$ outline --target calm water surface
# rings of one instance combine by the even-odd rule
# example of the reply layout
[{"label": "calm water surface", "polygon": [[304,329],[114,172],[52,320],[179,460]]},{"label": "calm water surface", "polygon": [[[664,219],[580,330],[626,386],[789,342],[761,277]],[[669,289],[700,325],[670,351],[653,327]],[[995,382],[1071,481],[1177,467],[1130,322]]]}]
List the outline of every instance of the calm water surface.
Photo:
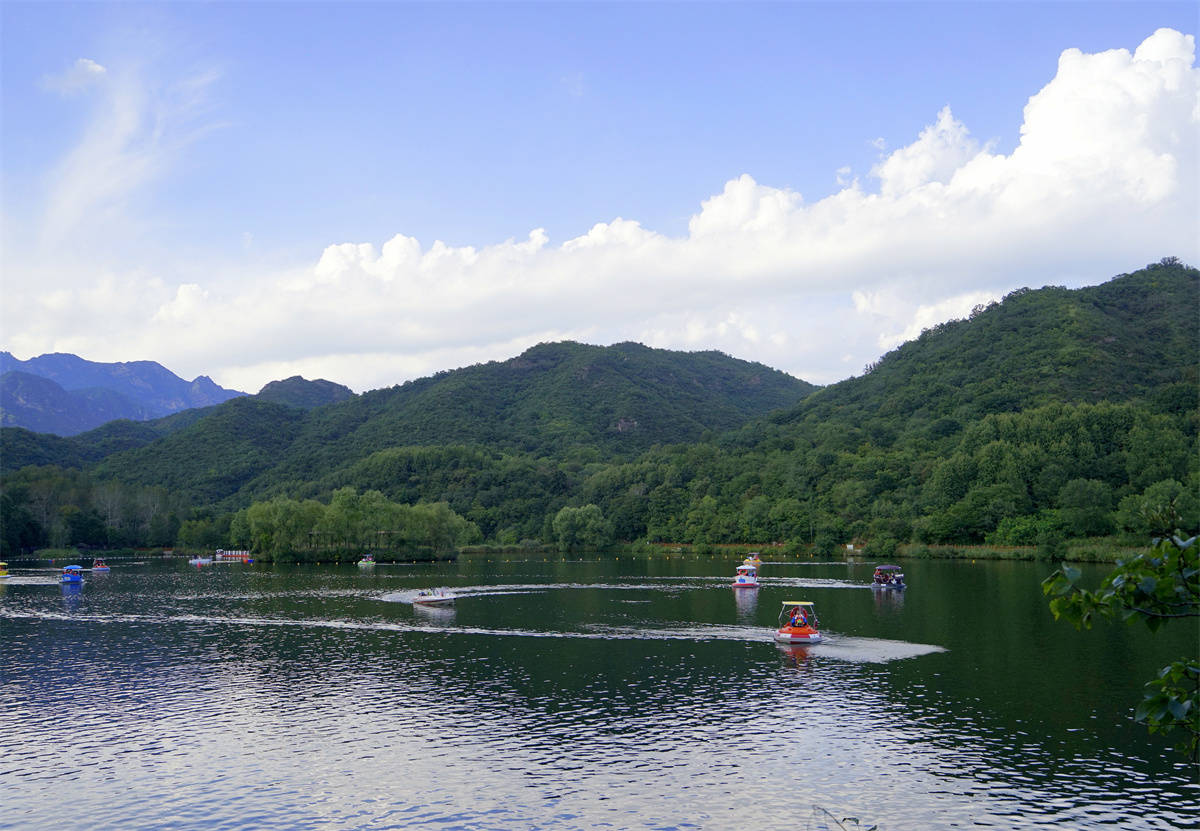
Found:
[{"label": "calm water surface", "polygon": [[[1051,619],[1038,585],[1049,569],[1038,564],[917,562],[905,564],[911,588],[901,594],[870,590],[871,564],[773,562],[767,556],[760,590],[731,590],[734,560],[464,558],[452,564],[351,567],[218,564],[197,568],[181,560],[114,561],[112,573],[91,575],[77,591],[57,585],[48,563],[17,563],[0,591],[0,784],[4,798],[0,828],[132,828],[747,829],[806,826],[814,805],[886,831],[947,828],[1200,829],[1198,771],[1129,719],[1143,684],[1160,665],[1197,648],[1194,626],[1152,636],[1134,627],[1104,626],[1083,634]],[[779,647],[769,637],[782,600],[814,600],[828,641],[812,647]],[[413,607],[416,590],[448,586],[459,598],[452,609]]]}]

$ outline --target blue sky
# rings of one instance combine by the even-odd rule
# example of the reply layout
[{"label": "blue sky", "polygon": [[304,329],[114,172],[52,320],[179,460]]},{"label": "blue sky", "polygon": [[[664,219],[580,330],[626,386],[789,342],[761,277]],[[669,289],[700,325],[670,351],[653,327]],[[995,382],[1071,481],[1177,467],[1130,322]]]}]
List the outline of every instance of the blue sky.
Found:
[{"label": "blue sky", "polygon": [[280,3],[74,4],[6,2],[1,8],[4,262],[0,346],[22,357],[67,350],[94,360],[155,359],[182,375],[208,374],[225,386],[254,391],[272,379],[300,373],[368,389],[483,360],[504,359],[541,340],[640,341],[670,349],[717,349],[824,384],[848,377],[920,329],[1023,285],[1089,285],[1170,254],[1197,261],[1195,3],[475,3]]}]

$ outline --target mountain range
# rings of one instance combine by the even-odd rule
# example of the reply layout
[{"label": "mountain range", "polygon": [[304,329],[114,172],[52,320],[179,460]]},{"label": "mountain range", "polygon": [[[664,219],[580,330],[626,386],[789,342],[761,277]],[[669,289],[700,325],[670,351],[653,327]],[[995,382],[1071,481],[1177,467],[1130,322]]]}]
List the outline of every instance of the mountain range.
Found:
[{"label": "mountain range", "polygon": [[606,454],[634,453],[662,443],[699,440],[706,432],[731,429],[754,417],[797,403],[817,387],[773,369],[716,352],[678,353],[627,343],[604,347],[567,342],[537,345],[511,360],[480,364],[357,395],[328,382],[295,378],[269,384],[257,395],[239,397],[214,408],[184,412],[142,423],[114,422],[65,440],[13,430],[2,430],[5,470],[47,462],[77,468],[103,459],[110,476],[144,478],[151,469],[162,472],[158,482],[172,488],[199,489],[206,499],[222,500],[268,470],[273,478],[304,480],[390,447],[471,444],[537,455],[559,455],[577,447],[602,448]]},{"label": "mountain range", "polygon": [[188,409],[213,406],[246,393],[224,389],[204,375],[187,382],[154,361],[98,363],[67,353],[45,354],[23,361],[5,351],[0,353],[0,426],[22,428],[69,437],[117,419],[144,421]]}]

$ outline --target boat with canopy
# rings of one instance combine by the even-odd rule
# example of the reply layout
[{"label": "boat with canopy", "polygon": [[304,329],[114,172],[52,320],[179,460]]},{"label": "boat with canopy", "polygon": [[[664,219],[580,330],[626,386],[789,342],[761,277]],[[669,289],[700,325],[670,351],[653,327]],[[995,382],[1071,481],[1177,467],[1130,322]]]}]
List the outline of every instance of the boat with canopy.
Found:
[{"label": "boat with canopy", "polygon": [[758,588],[759,584],[757,574],[757,567],[744,563],[737,567],[733,583],[733,587],[737,589],[750,588]]},{"label": "boat with canopy", "polygon": [[882,564],[875,568],[871,584],[873,588],[892,589],[902,589],[906,587],[905,578],[900,566],[891,564]]},{"label": "boat with canopy", "polygon": [[817,628],[819,624],[813,603],[808,601],[784,600],[779,618],[779,627],[774,637],[775,641],[782,643],[816,643],[821,641],[822,637]]}]

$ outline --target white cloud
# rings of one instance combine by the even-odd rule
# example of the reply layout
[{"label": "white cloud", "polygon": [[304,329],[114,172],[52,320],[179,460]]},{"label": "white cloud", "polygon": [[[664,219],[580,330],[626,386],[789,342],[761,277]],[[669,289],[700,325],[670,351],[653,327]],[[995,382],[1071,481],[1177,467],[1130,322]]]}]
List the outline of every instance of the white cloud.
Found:
[{"label": "white cloud", "polygon": [[[1018,146],[1006,156],[977,143],[946,106],[917,138],[885,155],[873,172],[876,190],[854,181],[828,197],[807,203],[798,193],[739,176],[701,204],[683,237],[668,237],[625,217],[601,222],[576,238],[554,244],[540,227],[523,239],[479,246],[426,245],[401,233],[382,243],[346,242],[327,246],[311,266],[283,273],[215,275],[210,283],[169,287],[142,273],[110,278],[108,289],[86,299],[75,289],[71,299],[112,314],[64,327],[62,287],[47,284],[45,299],[24,298],[3,315],[5,330],[28,353],[65,348],[98,360],[129,359],[111,353],[118,338],[131,357],[153,357],[179,372],[206,373],[228,386],[254,391],[270,380],[294,374],[328,378],[360,390],[384,386],[441,369],[511,356],[535,342],[570,338],[601,344],[630,339],[668,348],[717,349],[825,384],[848,376],[907,338],[1020,286],[1093,282],[1169,255],[1200,262],[1197,234],[1197,146],[1200,133],[1200,84],[1192,37],[1161,29],[1135,51],[1063,52],[1055,78],[1028,100]],[[143,173],[127,153],[142,122],[113,115],[114,140],[96,136],[97,156],[136,178]],[[45,333],[88,332],[69,341]],[[76,203],[99,205],[85,193]]]},{"label": "white cloud", "polygon": [[979,154],[980,149],[964,125],[954,119],[949,106],[941,109],[936,122],[923,130],[915,143],[894,152],[872,171],[881,181],[884,196],[896,196],[916,189],[931,182],[946,184],[965,163]]},{"label": "white cloud", "polygon": [[205,322],[203,315],[208,292],[196,284],[184,284],[179,286],[174,297],[168,302],[159,307],[152,317],[152,322],[173,325],[191,325],[203,327]]},{"label": "white cloud", "polygon": [[853,296],[855,308],[859,313],[879,320],[881,326],[894,325],[898,320],[907,321],[907,325],[900,331],[879,331],[876,344],[885,352],[919,336],[923,331],[945,321],[964,319],[978,306],[985,306],[1001,298],[995,293],[983,291],[975,291],[947,298],[928,304],[913,305],[906,297],[897,295],[889,291],[872,293],[856,291]]},{"label": "white cloud", "polygon": [[44,89],[66,96],[72,95],[79,92],[100,82],[107,74],[106,68],[93,60],[86,58],[78,58],[71,67],[59,73],[42,76],[41,85]]}]

